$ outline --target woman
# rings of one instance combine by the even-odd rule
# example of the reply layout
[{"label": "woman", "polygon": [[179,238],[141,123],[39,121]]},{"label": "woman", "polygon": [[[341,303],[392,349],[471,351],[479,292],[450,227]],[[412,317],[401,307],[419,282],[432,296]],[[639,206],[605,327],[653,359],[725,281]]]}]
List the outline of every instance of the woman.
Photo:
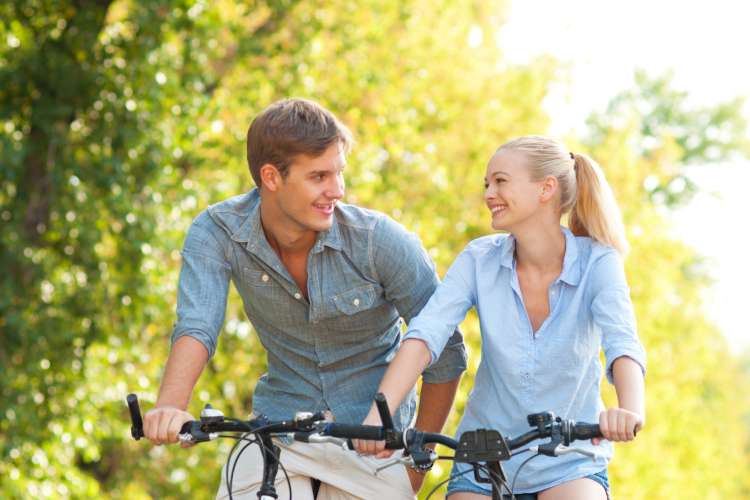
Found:
[{"label": "woman", "polygon": [[[528,493],[541,500],[608,499],[607,464],[613,455],[612,441],[630,441],[644,424],[644,393],[645,353],[637,337],[634,314],[621,260],[628,248],[618,207],[601,171],[587,156],[569,153],[560,143],[546,137],[526,136],[502,145],[489,161],[485,179],[485,201],[492,218],[492,227],[511,234],[495,234],[472,241],[453,263],[444,280],[421,313],[411,321],[402,345],[379,386],[391,408],[396,408],[426,366],[437,359],[452,331],[471,307],[477,307],[482,337],[482,358],[458,433],[479,428],[493,428],[505,435],[518,435],[529,430],[526,415],[549,410],[564,418],[599,423],[605,439],[579,445],[599,452],[596,461],[578,454],[535,458],[518,470],[528,454],[519,455],[502,464],[510,482],[517,474],[514,493]],[[451,500],[483,499],[491,494],[488,485],[477,483],[465,464],[454,464],[448,491]],[[620,406],[606,410],[600,397],[601,363],[599,357],[600,346],[605,350],[607,379],[615,385]],[[359,452],[384,454],[383,443],[363,441],[356,443]],[[364,424],[380,425],[377,410],[373,407]],[[560,225],[562,216],[569,213],[569,229]]]}]

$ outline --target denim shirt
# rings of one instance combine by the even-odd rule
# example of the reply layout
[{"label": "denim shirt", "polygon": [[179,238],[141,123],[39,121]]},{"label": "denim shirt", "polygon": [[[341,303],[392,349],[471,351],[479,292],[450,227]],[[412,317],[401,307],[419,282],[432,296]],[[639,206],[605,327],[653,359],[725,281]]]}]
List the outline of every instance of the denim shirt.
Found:
[{"label": "denim shirt", "polygon": [[[177,318],[171,341],[187,335],[199,340],[213,356],[224,320],[229,282],[233,282],[243,301],[244,308],[267,353],[267,372],[259,380],[254,390],[253,411],[275,419],[290,418],[297,411],[332,411],[337,422],[360,423],[368,412],[385,369],[400,345],[402,320],[408,321],[422,309],[439,283],[434,266],[416,236],[383,214],[342,203],[337,203],[330,229],[319,233],[308,257],[308,301],[266,239],[260,220],[260,198],[258,189],[249,192],[209,207],[194,220],[184,242],[178,291]],[[440,360],[422,374],[426,383],[442,383],[458,378],[466,366],[466,355],[460,330],[455,329]],[[415,412],[415,398],[413,390],[395,414],[394,424],[401,428],[409,424]]]},{"label": "denim shirt", "polygon": [[[531,429],[525,417],[532,413],[551,411],[562,418],[597,423],[604,406],[600,396],[600,382],[604,371],[612,383],[612,363],[621,356],[627,356],[639,363],[645,374],[645,352],[637,336],[635,318],[621,259],[615,250],[585,237],[576,237],[566,228],[562,228],[566,244],[562,272],[548,290],[550,314],[534,333],[525,309],[516,269],[514,237],[510,235],[492,235],[475,240],[459,255],[428,304],[410,324],[405,338],[421,339],[428,345],[434,360],[441,352],[454,326],[461,322],[471,306],[477,308],[482,339],[482,357],[458,433],[482,428],[499,430],[504,436],[517,436]],[[539,456],[528,462],[518,475],[515,491],[520,493],[537,492],[564,482],[596,473],[605,468],[613,453],[612,445],[606,440],[596,447],[588,441],[577,441],[574,445],[600,453],[596,462],[577,453],[556,457]],[[510,481],[529,454],[523,453],[502,464]],[[602,347],[607,364],[603,369],[599,355]],[[465,470],[465,464],[455,464],[459,471]],[[474,480],[470,474],[463,477]]]}]

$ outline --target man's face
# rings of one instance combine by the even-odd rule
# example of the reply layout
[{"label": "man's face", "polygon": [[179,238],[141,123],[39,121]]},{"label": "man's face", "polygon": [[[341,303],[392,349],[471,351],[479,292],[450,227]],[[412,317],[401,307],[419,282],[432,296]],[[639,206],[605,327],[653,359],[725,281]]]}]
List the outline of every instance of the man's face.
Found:
[{"label": "man's face", "polygon": [[328,147],[324,153],[316,157],[301,155],[297,157],[289,167],[287,177],[283,180],[277,193],[278,206],[281,212],[286,219],[303,230],[324,231],[330,228],[332,224],[335,204],[343,197],[345,188],[343,174],[346,163],[345,155],[340,144],[336,143]]}]

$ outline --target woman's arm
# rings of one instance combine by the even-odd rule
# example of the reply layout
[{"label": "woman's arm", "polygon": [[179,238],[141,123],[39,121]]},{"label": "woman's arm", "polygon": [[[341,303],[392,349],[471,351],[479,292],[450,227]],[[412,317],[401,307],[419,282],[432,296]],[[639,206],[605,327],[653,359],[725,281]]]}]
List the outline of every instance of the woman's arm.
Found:
[{"label": "woman's arm", "polygon": [[[604,438],[613,441],[630,441],[645,424],[645,398],[644,379],[641,365],[625,355],[616,359],[613,364],[613,378],[618,399],[619,407],[606,410],[600,414],[599,422]],[[600,440],[595,440],[595,445]]]},{"label": "woman's arm", "polygon": [[[407,394],[412,388],[423,371],[431,361],[431,352],[424,341],[417,339],[406,339],[388,368],[377,391],[383,393],[390,409],[396,409]],[[368,454],[377,454],[382,457],[390,456],[394,451],[390,450],[384,451],[384,441],[353,440],[357,452]],[[367,425],[382,425],[377,409],[374,404],[362,424]]]},{"label": "woman's arm", "polygon": [[634,311],[625,275],[623,262],[616,252],[612,251],[604,255],[597,261],[592,282],[592,313],[594,321],[602,331],[602,344],[607,362],[606,374],[608,379],[615,387],[619,403],[617,408],[611,408],[601,413],[599,419],[602,432],[605,438],[611,441],[628,441],[633,439],[637,431],[643,426],[645,418],[644,385],[644,377],[646,362],[645,351],[638,337]]},{"label": "woman's arm", "polygon": [[[468,249],[461,253],[446,274],[444,281],[439,284],[431,298],[417,316],[410,321],[408,330],[397,354],[386,371],[378,389],[385,397],[391,412],[395,412],[403,400],[426,368],[438,359],[452,333],[475,302],[474,267],[473,258]],[[451,395],[437,407],[427,408],[420,403],[420,413],[429,412],[448,413],[458,383],[457,379],[448,386],[434,394],[425,402],[434,405],[436,397]],[[389,456],[393,451],[383,451],[385,443],[359,440],[354,442],[356,449],[361,453],[376,453],[382,456]],[[362,424],[369,425],[383,425],[374,403]],[[423,416],[421,424],[426,423]],[[465,365],[465,358],[460,362]]]}]

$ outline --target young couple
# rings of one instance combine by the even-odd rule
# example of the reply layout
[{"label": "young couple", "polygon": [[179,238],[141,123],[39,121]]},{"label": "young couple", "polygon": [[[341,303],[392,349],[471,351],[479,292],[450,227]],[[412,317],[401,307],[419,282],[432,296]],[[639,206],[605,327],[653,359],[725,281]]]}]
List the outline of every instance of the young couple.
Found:
[{"label": "young couple", "polygon": [[[414,424],[416,382],[421,373],[423,384],[415,425],[422,430],[439,433],[451,408],[460,375],[466,367],[466,353],[458,326],[471,306],[479,312],[483,345],[482,360],[459,432],[488,427],[510,436],[527,431],[526,414],[549,410],[564,418],[599,422],[606,440],[589,444],[602,458],[595,462],[573,456],[535,458],[523,468],[516,482],[516,491],[538,495],[538,499],[607,499],[607,464],[612,455],[611,441],[630,441],[643,423],[645,354],[638,339],[622,261],[627,246],[617,206],[600,170],[586,156],[573,154],[551,139],[527,136],[502,145],[490,159],[485,176],[485,201],[494,229],[508,231],[471,241],[439,284],[432,263],[417,238],[383,214],[343,203],[345,156],[351,144],[350,132],[329,111],[306,99],[289,99],[276,102],[255,118],[247,134],[248,164],[257,189],[207,208],[194,221],[185,240],[179,286],[176,325],[156,407],[144,416],[144,434],[156,444],[174,443],[181,424],[194,418],[186,411],[195,383],[215,349],[224,318],[229,281],[233,281],[267,354],[268,369],[255,386],[252,411],[276,419],[288,418],[298,411],[331,411],[337,422],[381,424],[372,403],[375,392],[384,392],[398,429]],[[360,456],[330,444],[278,443],[295,499],[413,498],[424,477],[399,465],[372,475],[388,454],[379,442],[356,442]],[[233,498],[254,498],[262,480],[262,458],[255,446],[241,454],[232,487]],[[448,484],[451,500],[488,497],[491,491],[464,473]],[[619,407],[605,410],[598,392],[601,376],[600,347],[605,349],[607,378],[616,385]],[[503,466],[511,478],[520,462],[514,458]],[[277,478],[280,498],[288,496],[285,478]],[[227,498],[227,484],[221,484],[216,498]],[[560,226],[561,216],[569,212],[569,228]],[[401,321],[409,325],[402,342]],[[316,494],[311,479],[320,483]]]}]

